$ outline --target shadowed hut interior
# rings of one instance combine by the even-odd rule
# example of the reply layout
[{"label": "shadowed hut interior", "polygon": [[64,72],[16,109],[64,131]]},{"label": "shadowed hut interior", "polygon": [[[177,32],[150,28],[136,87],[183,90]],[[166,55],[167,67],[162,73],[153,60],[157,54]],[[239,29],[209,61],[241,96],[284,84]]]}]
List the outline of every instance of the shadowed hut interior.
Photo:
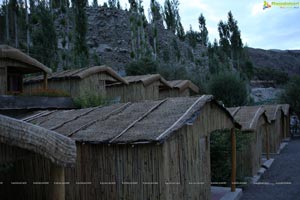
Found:
[{"label": "shadowed hut interior", "polygon": [[[212,96],[204,95],[200,97],[188,98],[169,98],[164,100],[117,104],[109,106],[74,110],[43,111],[28,117],[24,120],[38,125],[69,137],[76,141],[77,147],[77,159],[76,168],[67,170],[65,178],[70,184],[66,186],[67,194],[66,199],[176,199],[210,199],[210,133],[219,129],[233,129],[237,125],[228,111],[214,100]],[[78,182],[88,184],[74,184]],[[233,182],[235,177],[233,169]]]},{"label": "shadowed hut interior", "polygon": [[0,45],[0,95],[11,94],[18,94],[23,92],[23,79],[24,75],[29,74],[39,73],[43,73],[42,80],[42,86],[44,89],[47,88],[47,74],[51,73],[51,69],[48,68],[41,63],[17,49],[6,45]]},{"label": "shadowed hut interior", "polygon": [[76,146],[74,141],[69,138],[55,132],[18,120],[1,115],[0,116],[0,178],[1,182],[0,197],[2,199],[38,199],[65,200],[65,187],[61,184],[56,184],[53,182],[63,182],[65,181],[64,177],[65,169],[74,166],[76,159]]},{"label": "shadowed hut interior", "polygon": [[281,104],[282,109],[284,114],[283,120],[282,124],[283,122],[283,139],[285,139],[289,137],[290,137],[290,119],[291,109],[289,104]]}]

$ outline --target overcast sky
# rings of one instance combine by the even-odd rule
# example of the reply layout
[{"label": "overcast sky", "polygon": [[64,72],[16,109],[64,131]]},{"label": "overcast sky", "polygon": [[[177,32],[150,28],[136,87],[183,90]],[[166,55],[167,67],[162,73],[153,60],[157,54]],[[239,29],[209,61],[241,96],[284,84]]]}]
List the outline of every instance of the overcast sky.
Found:
[{"label": "overcast sky", "polygon": [[[180,7],[179,5],[181,19],[184,26],[185,30],[189,30],[191,24],[194,30],[198,30],[198,18],[201,12],[205,16],[209,33],[209,38],[212,42],[216,37],[218,40],[218,34],[217,25],[220,20],[227,20],[227,14],[230,9],[237,21],[242,34],[242,41],[250,47],[268,49],[300,49],[300,8],[284,8],[273,7],[263,10],[263,4],[264,0],[185,0],[180,0]],[[145,13],[148,18],[148,11],[150,3],[150,0],[143,0],[143,4],[145,8]],[[120,0],[122,8],[129,7],[128,0]],[[269,2],[273,1],[278,2],[285,2],[289,0],[268,0]],[[157,0],[162,6],[165,0]],[[97,0],[102,5],[105,0]],[[292,2],[300,2],[300,0],[290,0]],[[1,3],[4,0],[0,0]]]},{"label": "overcast sky", "polygon": [[[202,12],[207,21],[207,25],[209,32],[209,37],[211,41],[218,37],[217,23],[221,20],[226,20],[228,11],[231,10],[234,16],[237,21],[242,34],[242,39],[244,43],[251,47],[267,49],[300,49],[300,8],[284,8],[273,7],[263,10],[263,0],[194,0],[180,0],[180,7],[179,5],[181,19],[184,26],[185,30],[189,30],[191,24],[194,30],[198,30],[198,17]],[[144,0],[143,3],[146,11],[146,15],[148,15],[148,9],[150,4],[150,0]],[[122,6],[125,7],[126,4],[129,8],[128,0],[120,0]],[[164,0],[158,0],[163,6]],[[285,2],[285,0],[278,0],[275,2]],[[104,0],[99,0],[99,3],[103,4]],[[296,2],[298,0],[291,0],[292,2]]]}]

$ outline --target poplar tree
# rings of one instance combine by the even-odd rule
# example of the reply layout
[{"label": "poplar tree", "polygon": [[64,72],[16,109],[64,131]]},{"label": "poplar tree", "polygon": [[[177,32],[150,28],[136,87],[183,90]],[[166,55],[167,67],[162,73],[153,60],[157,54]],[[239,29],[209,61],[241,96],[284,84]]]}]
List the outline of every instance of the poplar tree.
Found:
[{"label": "poplar tree", "polygon": [[206,22],[205,18],[202,13],[201,14],[198,19],[199,24],[200,36],[201,43],[203,46],[207,46],[208,42],[208,31],[206,26]]}]

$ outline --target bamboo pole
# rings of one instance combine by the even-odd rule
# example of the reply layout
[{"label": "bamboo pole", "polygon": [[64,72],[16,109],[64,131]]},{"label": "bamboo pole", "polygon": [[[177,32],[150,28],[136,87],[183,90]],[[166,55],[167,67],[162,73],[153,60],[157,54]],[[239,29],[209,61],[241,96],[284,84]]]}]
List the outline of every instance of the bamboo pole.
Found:
[{"label": "bamboo pole", "polygon": [[44,72],[44,78],[43,82],[44,80],[43,85],[43,89],[46,90],[48,89],[48,81],[47,74],[48,73]]},{"label": "bamboo pole", "polygon": [[267,160],[271,159],[270,158],[270,146],[269,141],[270,137],[269,139],[269,134],[267,126],[265,124],[266,138],[266,152]]},{"label": "bamboo pole", "polygon": [[65,183],[64,185],[65,177],[64,168],[51,163],[51,170],[50,174],[51,178],[50,190],[50,194],[51,200],[65,200]]},{"label": "bamboo pole", "polygon": [[231,136],[232,158],[231,162],[232,162],[231,180],[231,192],[235,192],[236,188],[236,182],[235,184],[236,180],[236,139],[235,128],[232,128],[231,131]]}]

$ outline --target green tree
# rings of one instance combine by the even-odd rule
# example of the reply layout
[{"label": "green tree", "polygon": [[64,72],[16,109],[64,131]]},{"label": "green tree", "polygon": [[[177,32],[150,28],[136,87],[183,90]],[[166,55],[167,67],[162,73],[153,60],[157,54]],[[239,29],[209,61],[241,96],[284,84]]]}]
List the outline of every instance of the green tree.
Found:
[{"label": "green tree", "polygon": [[299,99],[300,93],[300,86],[299,88],[300,82],[300,78],[299,76],[295,76],[290,79],[290,80],[286,85],[283,92],[280,97],[281,102],[284,103],[290,104],[291,108],[297,113],[298,116],[300,113],[300,97]]},{"label": "green tree", "polygon": [[203,46],[207,46],[208,44],[208,31],[206,26],[206,22],[205,18],[202,13],[201,14],[198,19],[199,24],[200,36],[201,43]]},{"label": "green tree", "polygon": [[155,0],[151,0],[150,5],[151,14],[152,22],[158,21],[162,19],[161,10],[160,12],[161,8],[161,7],[159,3]]},{"label": "green tree", "polygon": [[190,24],[190,29],[186,34],[185,38],[186,38],[188,42],[191,47],[195,48],[198,43],[200,44],[200,33],[196,31],[195,32]]},{"label": "green tree", "polygon": [[93,7],[96,8],[98,7],[98,0],[93,0]]},{"label": "green tree", "polygon": [[220,74],[217,74],[213,76],[209,82],[208,88],[210,93],[215,96],[216,99],[222,101],[225,105],[226,107],[241,106],[246,104],[247,102],[248,96],[247,92],[246,83],[242,80],[236,75],[232,73],[224,73]]},{"label": "green tree", "polygon": [[132,62],[125,66],[126,74],[129,75],[140,75],[149,74],[153,74],[157,73],[158,67],[158,63],[149,58],[143,58],[141,59],[136,61],[132,61]]},{"label": "green tree", "polygon": [[33,46],[31,49],[32,56],[39,60],[41,62],[53,69],[57,68],[57,37],[53,19],[52,16],[51,11],[49,7],[45,1],[40,1],[34,9],[34,13],[32,13],[32,22],[34,27],[32,31],[32,40]]},{"label": "green tree", "polygon": [[87,19],[85,11],[85,8],[87,4],[87,0],[72,0],[73,7],[75,19],[75,29],[74,36],[75,34],[74,49],[74,53],[75,63],[73,63],[79,67],[86,67],[88,63],[88,59],[89,55],[88,48],[86,43],[87,23]]},{"label": "green tree", "polygon": [[171,30],[174,33],[178,33],[177,30],[181,31],[182,28],[181,21],[179,13],[179,1],[177,0],[165,0],[164,9],[164,19],[167,26],[167,29]]},{"label": "green tree", "polygon": [[183,41],[185,40],[185,32],[181,22],[179,22],[179,24],[176,28],[177,35],[180,40]]}]

